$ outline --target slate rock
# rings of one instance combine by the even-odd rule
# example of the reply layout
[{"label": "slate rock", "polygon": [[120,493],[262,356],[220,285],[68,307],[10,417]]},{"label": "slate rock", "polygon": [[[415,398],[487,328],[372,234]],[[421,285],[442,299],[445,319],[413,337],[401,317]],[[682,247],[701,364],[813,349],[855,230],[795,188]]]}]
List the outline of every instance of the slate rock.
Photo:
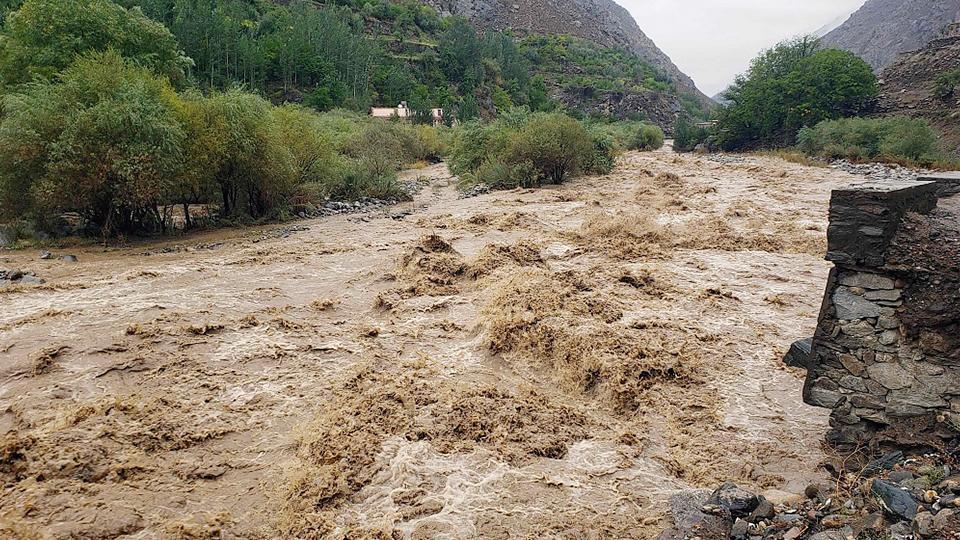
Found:
[{"label": "slate rock", "polygon": [[917,515],[919,505],[915,499],[906,491],[893,484],[880,480],[874,480],[871,489],[871,493],[879,498],[887,512],[891,515],[902,520],[913,520]]},{"label": "slate rock", "polygon": [[891,363],[876,363],[867,367],[867,373],[870,379],[879,383],[889,390],[898,390],[910,387],[914,384],[915,380],[912,374],[897,364]]},{"label": "slate rock", "polygon": [[846,540],[853,536],[853,530],[848,526],[841,529],[832,530],[820,532],[810,537],[810,540]]},{"label": "slate rock", "polygon": [[905,521],[901,521],[891,526],[889,530],[889,540],[914,540],[914,535],[910,523]]},{"label": "slate rock", "polygon": [[891,278],[872,273],[859,272],[843,277],[840,281],[841,284],[850,287],[859,287],[864,289],[881,290],[895,289],[895,281]]},{"label": "slate rock", "polygon": [[688,537],[697,536],[704,540],[727,540],[730,534],[732,523],[727,517],[707,513],[701,510],[711,496],[710,492],[705,490],[685,490],[670,497],[669,504],[674,522],[674,527],[663,532],[658,538],[662,540],[682,539]]},{"label": "slate rock", "polygon": [[841,320],[857,320],[869,318],[878,318],[881,314],[881,307],[863,297],[855,295],[847,287],[838,287],[834,293],[833,298],[837,318]]},{"label": "slate rock", "polygon": [[731,482],[726,482],[712,493],[706,504],[719,506],[729,511],[732,516],[737,517],[743,517],[748,515],[756,509],[760,505],[760,500],[758,496],[750,492],[740,488],[735,484]]},{"label": "slate rock", "polygon": [[758,505],[751,513],[747,519],[749,522],[756,523],[762,520],[767,520],[773,518],[775,514],[775,506],[763,496],[760,496],[760,501]]},{"label": "slate rock", "polygon": [[[863,472],[864,475],[873,475],[883,471],[892,469],[896,465],[902,462],[905,456],[902,451],[893,451],[868,463]],[[909,477],[912,478],[912,473]]]},{"label": "slate rock", "polygon": [[799,340],[793,343],[784,358],[784,363],[790,367],[799,367],[806,368],[812,349],[813,337]]}]

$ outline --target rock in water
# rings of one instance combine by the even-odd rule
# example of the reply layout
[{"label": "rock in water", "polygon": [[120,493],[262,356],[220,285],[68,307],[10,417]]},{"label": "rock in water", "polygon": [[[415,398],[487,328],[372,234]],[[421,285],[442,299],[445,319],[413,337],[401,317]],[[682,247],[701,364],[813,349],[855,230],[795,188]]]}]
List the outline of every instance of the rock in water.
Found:
[{"label": "rock in water", "polygon": [[42,260],[48,260],[53,259],[53,254],[50,252],[45,250],[40,252],[40,257],[38,257]]},{"label": "rock in water", "polygon": [[790,348],[784,359],[785,364],[790,367],[797,367],[806,368],[808,359],[811,354],[813,337],[799,340],[793,343]]},{"label": "rock in water", "polygon": [[735,517],[743,517],[748,515],[756,509],[760,504],[760,500],[758,496],[740,488],[736,485],[730,482],[726,482],[716,490],[715,490],[708,500],[706,504],[719,506],[727,510]]},{"label": "rock in water", "polygon": [[894,485],[880,480],[875,480],[872,485],[871,492],[879,498],[887,511],[892,515],[902,520],[912,520],[916,517],[919,506],[917,502],[909,493]]}]

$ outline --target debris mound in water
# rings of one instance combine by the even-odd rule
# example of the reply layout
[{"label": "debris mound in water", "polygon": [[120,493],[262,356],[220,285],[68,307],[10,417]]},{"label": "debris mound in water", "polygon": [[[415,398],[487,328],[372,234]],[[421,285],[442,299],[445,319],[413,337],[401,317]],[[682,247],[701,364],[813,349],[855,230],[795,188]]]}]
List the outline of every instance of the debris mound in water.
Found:
[{"label": "debris mound in water", "polygon": [[410,251],[401,258],[398,271],[399,277],[408,284],[405,292],[414,296],[455,294],[457,291],[456,282],[464,273],[467,267],[461,255],[446,241],[438,235],[427,235],[422,238]]},{"label": "debris mound in water", "polygon": [[490,275],[500,268],[511,267],[544,266],[544,262],[539,249],[534,243],[525,240],[514,244],[506,245],[496,244],[486,245],[470,266],[468,272],[468,276],[475,279]]},{"label": "debris mound in water", "polygon": [[481,446],[495,453],[505,462],[520,466],[539,458],[563,459],[570,444],[586,438],[594,427],[586,417],[530,388],[507,392],[485,383],[470,384],[442,379],[436,368],[426,360],[397,364],[375,362],[365,365],[343,382],[313,423],[303,431],[298,442],[299,465],[292,473],[283,491],[283,510],[279,528],[289,537],[321,537],[334,532],[341,532],[345,524],[336,522],[344,516],[338,509],[372,481],[386,464],[378,458],[385,440],[397,437],[410,441],[427,441],[440,453],[470,452]]},{"label": "debris mound in water", "polygon": [[629,259],[646,256],[660,256],[664,251],[663,246],[669,242],[670,235],[666,227],[658,223],[654,209],[643,212],[626,213],[621,211],[614,214],[599,212],[586,217],[577,239],[582,243],[620,258]]},{"label": "debris mound in water", "polygon": [[489,347],[494,353],[516,353],[537,367],[545,369],[566,388],[581,392],[598,394],[619,413],[632,412],[640,406],[644,393],[659,383],[694,377],[701,363],[697,349],[686,333],[670,324],[630,324],[622,320],[622,308],[612,296],[597,292],[582,276],[568,273],[554,273],[539,269],[529,269],[517,273],[491,288],[491,296],[483,311],[488,333]]}]

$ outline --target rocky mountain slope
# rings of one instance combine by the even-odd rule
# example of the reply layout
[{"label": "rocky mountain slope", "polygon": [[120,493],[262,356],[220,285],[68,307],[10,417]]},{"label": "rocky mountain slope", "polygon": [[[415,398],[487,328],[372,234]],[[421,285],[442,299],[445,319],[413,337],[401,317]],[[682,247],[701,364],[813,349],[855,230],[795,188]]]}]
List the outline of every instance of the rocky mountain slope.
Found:
[{"label": "rocky mountain slope", "polygon": [[960,69],[960,25],[954,25],[948,34],[932,41],[921,49],[903,54],[880,74],[881,90],[876,109],[883,114],[904,114],[926,119],[939,130],[943,138],[945,150],[960,154],[960,92],[955,88],[938,88],[944,85],[937,82],[942,75]]},{"label": "rocky mountain slope", "polygon": [[443,14],[461,15],[469,19],[479,27],[513,31],[520,34],[566,34],[593,41],[605,46],[629,50],[647,62],[663,71],[676,81],[679,91],[694,94],[704,103],[710,103],[709,98],[699,91],[691,78],[682,72],[672,61],[649,37],[644,34],[628,11],[611,0],[423,0]]},{"label": "rocky mountain slope", "polygon": [[878,71],[892,63],[899,53],[918,49],[938,36],[945,26],[960,19],[960,0],[869,0],[843,24],[823,37],[824,44],[848,50],[862,57]]}]

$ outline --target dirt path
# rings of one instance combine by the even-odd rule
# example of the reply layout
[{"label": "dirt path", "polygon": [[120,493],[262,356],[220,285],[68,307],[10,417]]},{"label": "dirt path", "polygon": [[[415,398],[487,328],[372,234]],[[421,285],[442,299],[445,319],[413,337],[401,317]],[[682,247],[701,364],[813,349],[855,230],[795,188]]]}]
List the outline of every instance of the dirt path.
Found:
[{"label": "dirt path", "polygon": [[780,357],[791,341],[812,333],[828,267],[821,259],[829,191],[852,177],[762,157],[724,163],[660,152],[626,155],[612,175],[580,179],[558,188],[501,192],[460,201],[444,165],[415,172],[431,180],[415,202],[371,214],[335,217],[283,227],[210,233],[177,242],[79,253],[79,264],[35,260],[35,253],[0,253],[0,266],[35,270],[48,284],[34,288],[0,290],[0,475],[0,534],[16,538],[161,538],[388,537],[417,538],[596,537],[649,538],[672,491],[731,478],[755,488],[796,492],[815,476],[827,414],[801,404],[801,376],[780,367]]}]

